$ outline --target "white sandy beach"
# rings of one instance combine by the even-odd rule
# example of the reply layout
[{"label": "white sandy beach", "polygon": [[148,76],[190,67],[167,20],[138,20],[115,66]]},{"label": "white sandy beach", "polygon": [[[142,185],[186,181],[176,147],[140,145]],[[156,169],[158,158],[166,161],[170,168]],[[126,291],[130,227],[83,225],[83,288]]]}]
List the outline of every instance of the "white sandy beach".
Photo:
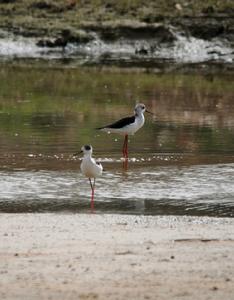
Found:
[{"label": "white sandy beach", "polygon": [[234,298],[234,219],[185,217],[175,217],[171,216],[155,217],[115,215],[49,214],[0,214],[0,231],[1,238],[0,251],[0,299],[18,300],[65,299],[190,299],[225,299],[229,300]]}]

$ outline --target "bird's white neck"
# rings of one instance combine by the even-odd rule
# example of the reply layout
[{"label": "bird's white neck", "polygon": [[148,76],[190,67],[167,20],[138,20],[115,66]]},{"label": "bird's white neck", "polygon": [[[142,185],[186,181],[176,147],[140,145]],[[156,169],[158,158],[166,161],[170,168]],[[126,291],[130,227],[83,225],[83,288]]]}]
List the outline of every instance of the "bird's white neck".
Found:
[{"label": "bird's white neck", "polygon": [[83,155],[83,159],[91,159],[92,158],[92,154],[90,153],[86,153]]},{"label": "bird's white neck", "polygon": [[144,116],[143,112],[136,112],[135,115],[135,117],[139,119],[143,119],[144,121]]}]

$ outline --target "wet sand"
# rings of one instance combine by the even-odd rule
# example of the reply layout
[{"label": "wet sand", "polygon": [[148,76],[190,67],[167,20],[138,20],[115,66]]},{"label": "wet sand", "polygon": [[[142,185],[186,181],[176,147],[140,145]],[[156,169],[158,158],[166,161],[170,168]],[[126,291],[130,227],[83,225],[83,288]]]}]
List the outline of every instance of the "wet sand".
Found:
[{"label": "wet sand", "polygon": [[0,247],[0,299],[31,299],[171,299],[233,299],[234,285],[234,258],[233,254],[234,240],[234,219],[220,218],[176,217],[172,216],[156,217],[120,215],[70,214],[0,214],[0,231],[1,240]]}]

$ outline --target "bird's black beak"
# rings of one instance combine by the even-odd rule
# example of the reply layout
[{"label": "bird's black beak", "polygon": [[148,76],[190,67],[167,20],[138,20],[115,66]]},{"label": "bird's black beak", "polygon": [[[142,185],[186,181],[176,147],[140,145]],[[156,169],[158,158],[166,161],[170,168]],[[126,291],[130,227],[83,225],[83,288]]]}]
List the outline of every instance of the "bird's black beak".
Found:
[{"label": "bird's black beak", "polygon": [[155,114],[147,110],[144,111],[152,115],[153,115]]},{"label": "bird's black beak", "polygon": [[73,157],[77,156],[82,153],[84,152],[82,150],[78,152],[73,154]]}]

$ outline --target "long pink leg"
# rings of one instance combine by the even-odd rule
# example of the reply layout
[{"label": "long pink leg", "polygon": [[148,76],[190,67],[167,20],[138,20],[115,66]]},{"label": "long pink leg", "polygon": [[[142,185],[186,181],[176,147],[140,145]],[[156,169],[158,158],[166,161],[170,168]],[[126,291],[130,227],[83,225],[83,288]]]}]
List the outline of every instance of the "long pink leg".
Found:
[{"label": "long pink leg", "polygon": [[126,134],[125,137],[123,145],[122,154],[123,152],[123,156],[125,159],[125,155],[126,141]]},{"label": "long pink leg", "polygon": [[123,169],[126,170],[128,169],[128,135],[125,135],[123,150],[124,161],[123,162]]},{"label": "long pink leg", "polygon": [[94,207],[94,195],[95,181],[95,177],[94,179],[94,183],[92,184],[90,177],[89,180],[91,188],[91,210],[93,213]]},{"label": "long pink leg", "polygon": [[128,158],[128,135],[126,135],[125,138],[126,142],[125,147],[125,158]]},{"label": "long pink leg", "polygon": [[128,155],[128,135],[125,135],[125,137],[123,147],[123,155],[125,159]]}]

